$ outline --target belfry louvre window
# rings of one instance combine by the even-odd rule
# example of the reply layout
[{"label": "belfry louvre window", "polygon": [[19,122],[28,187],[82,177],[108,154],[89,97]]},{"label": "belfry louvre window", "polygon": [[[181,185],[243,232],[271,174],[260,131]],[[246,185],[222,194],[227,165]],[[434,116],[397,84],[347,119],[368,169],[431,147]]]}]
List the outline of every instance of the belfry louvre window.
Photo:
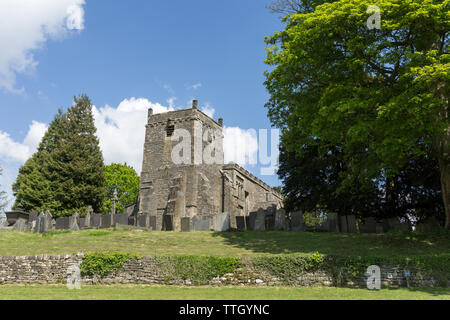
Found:
[{"label": "belfry louvre window", "polygon": [[168,125],[166,128],[166,133],[167,137],[169,137],[173,136],[174,130],[175,130],[174,125]]}]

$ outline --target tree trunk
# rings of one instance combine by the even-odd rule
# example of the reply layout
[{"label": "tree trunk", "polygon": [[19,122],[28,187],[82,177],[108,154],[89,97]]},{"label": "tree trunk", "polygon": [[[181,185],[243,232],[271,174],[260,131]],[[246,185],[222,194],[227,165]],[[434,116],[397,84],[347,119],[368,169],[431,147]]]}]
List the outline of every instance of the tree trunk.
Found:
[{"label": "tree trunk", "polygon": [[446,229],[450,229],[450,165],[449,161],[439,160],[440,171],[441,175],[441,189],[445,211],[446,218],[445,227]]}]

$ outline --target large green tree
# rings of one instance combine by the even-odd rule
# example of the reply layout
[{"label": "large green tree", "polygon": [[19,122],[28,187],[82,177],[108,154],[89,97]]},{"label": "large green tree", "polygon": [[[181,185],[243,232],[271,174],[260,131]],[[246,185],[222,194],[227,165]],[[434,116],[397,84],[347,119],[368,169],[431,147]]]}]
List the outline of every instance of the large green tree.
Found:
[{"label": "large green tree", "polygon": [[91,102],[86,95],[82,95],[74,100],[74,105],[65,113],[59,112],[51,124],[40,144],[37,152],[20,168],[18,178],[13,186],[13,190],[16,196],[16,204],[20,203],[27,210],[34,211],[49,209],[57,216],[72,214],[76,210],[81,210],[90,205],[98,212],[102,209],[105,192],[105,183],[103,157],[100,149],[93,118]]},{"label": "large green tree", "polygon": [[111,211],[114,194],[116,190],[118,201],[116,204],[117,211],[123,212],[126,206],[136,203],[139,191],[140,179],[134,168],[126,164],[120,164],[114,163],[109,165],[105,166],[105,175],[106,181],[105,185],[106,189],[106,198],[104,204],[104,211],[109,212]]},{"label": "large green tree", "polygon": [[[298,7],[296,13],[285,16],[286,29],[275,34],[266,40],[268,45],[266,63],[273,67],[266,75],[266,86],[271,96],[267,104],[271,121],[283,130],[282,142],[288,152],[302,153],[302,145],[317,146],[322,155],[328,153],[335,145],[343,149],[343,161],[346,165],[336,190],[346,190],[356,179],[365,186],[382,175],[386,180],[386,186],[390,187],[400,172],[419,159],[431,155],[439,165],[442,195],[446,216],[446,228],[450,228],[450,158],[448,105],[450,58],[448,51],[449,29],[450,25],[449,0],[382,0],[378,1],[354,0],[332,1],[300,1],[308,5]],[[377,18],[377,11],[369,10],[375,4],[380,10],[381,28],[372,28],[372,18]]]}]

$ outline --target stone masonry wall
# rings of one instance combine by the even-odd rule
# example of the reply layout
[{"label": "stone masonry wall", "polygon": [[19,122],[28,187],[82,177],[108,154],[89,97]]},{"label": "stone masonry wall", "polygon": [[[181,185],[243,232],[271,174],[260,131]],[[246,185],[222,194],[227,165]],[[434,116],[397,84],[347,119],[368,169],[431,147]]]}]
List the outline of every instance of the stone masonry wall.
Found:
[{"label": "stone masonry wall", "polygon": [[[19,257],[0,257],[0,285],[9,284],[57,284],[66,282],[68,268],[75,265],[80,266],[84,254],[77,255],[64,255],[58,256],[50,255]],[[131,260],[124,265],[120,271],[102,279],[97,277],[83,277],[82,284],[86,285],[99,284],[153,284],[176,285],[192,285],[192,281],[188,279],[184,280],[174,277],[175,271],[175,266],[166,265],[163,269],[158,266],[157,260],[152,257]],[[272,275],[257,272],[247,263],[241,268],[236,270],[235,272],[216,277],[210,281],[208,285],[234,285],[243,286],[247,285],[278,286],[286,285],[293,286],[333,286],[333,278],[324,271],[310,272],[299,274],[288,281]],[[433,278],[419,271],[413,271],[408,281],[404,276],[404,270],[399,267],[381,267],[381,273],[382,287],[393,287],[402,286],[423,287],[436,286],[439,284]],[[359,281],[349,282],[345,286],[366,288],[366,280],[363,276]]]}]

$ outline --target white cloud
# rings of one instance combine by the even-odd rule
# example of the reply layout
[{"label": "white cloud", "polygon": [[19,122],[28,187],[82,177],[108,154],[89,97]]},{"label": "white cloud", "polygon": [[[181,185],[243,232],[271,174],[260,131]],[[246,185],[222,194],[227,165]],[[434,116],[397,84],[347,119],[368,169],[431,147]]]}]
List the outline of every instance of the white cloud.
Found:
[{"label": "white cloud", "polygon": [[9,161],[24,163],[36,150],[39,144],[47,129],[47,125],[36,121],[33,121],[31,125],[29,126],[29,130],[23,142],[21,143],[13,140],[8,133],[0,131],[0,158]]},{"label": "white cloud", "polygon": [[189,90],[196,90],[202,87],[202,84],[200,83],[195,83],[197,84],[190,85],[186,85],[186,88]]},{"label": "white cloud", "polygon": [[23,92],[23,88],[16,88],[16,74],[32,72],[36,67],[38,63],[34,60],[33,52],[38,49],[42,48],[46,41],[50,39],[55,39],[63,37],[71,30],[84,30],[84,8],[85,0],[41,0],[37,1],[23,0],[0,0],[0,86],[9,91],[17,93]]},{"label": "white cloud", "polygon": [[153,109],[154,114],[173,110],[173,108],[163,106],[158,103],[153,103],[146,99],[142,98],[139,99],[133,98],[123,100],[116,109],[110,106],[102,107],[98,109],[94,106],[93,111],[97,133],[106,164],[114,162],[121,163],[125,162],[134,167],[136,171],[140,174],[142,163],[142,158],[145,135],[145,128],[149,108]]},{"label": "white cloud", "polygon": [[213,118],[215,113],[215,109],[208,103],[206,103],[201,109],[202,113],[203,112],[211,118]]}]

